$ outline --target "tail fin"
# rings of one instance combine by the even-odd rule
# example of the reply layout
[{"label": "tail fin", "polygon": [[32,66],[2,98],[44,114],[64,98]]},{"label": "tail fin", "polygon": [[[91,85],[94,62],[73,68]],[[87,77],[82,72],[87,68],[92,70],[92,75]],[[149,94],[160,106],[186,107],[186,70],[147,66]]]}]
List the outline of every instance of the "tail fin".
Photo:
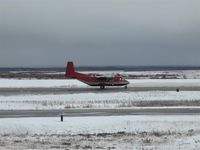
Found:
[{"label": "tail fin", "polygon": [[75,74],[74,66],[73,62],[68,62],[67,65],[66,69],[65,76],[69,78],[75,78],[76,77]]}]

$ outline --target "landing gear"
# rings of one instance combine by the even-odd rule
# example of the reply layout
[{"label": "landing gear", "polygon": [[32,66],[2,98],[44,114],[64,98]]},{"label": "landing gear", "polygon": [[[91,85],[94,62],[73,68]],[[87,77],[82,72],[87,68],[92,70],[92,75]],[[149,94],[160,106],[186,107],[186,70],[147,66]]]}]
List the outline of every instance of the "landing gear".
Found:
[{"label": "landing gear", "polygon": [[100,86],[100,89],[105,89],[105,86]]},{"label": "landing gear", "polygon": [[126,89],[129,87],[125,86],[123,87]]}]

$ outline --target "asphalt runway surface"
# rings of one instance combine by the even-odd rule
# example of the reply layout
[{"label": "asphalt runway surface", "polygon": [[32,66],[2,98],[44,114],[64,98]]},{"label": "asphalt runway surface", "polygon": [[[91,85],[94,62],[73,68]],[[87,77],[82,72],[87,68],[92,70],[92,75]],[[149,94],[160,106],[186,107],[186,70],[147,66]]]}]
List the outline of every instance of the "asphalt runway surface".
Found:
[{"label": "asphalt runway surface", "polygon": [[12,118],[31,117],[58,117],[62,114],[67,117],[80,117],[99,116],[114,116],[133,115],[153,115],[151,116],[158,115],[200,115],[200,108],[143,108],[141,109],[135,108],[133,109],[76,109],[56,110],[0,110],[0,118]]},{"label": "asphalt runway surface", "polygon": [[124,92],[129,91],[127,92],[142,91],[176,91],[178,88],[180,92],[181,91],[200,91],[200,87],[178,87],[180,86],[174,87],[175,86],[171,87],[129,87],[126,89],[123,87],[107,87],[104,89],[103,90],[98,87],[89,87],[71,88],[73,87],[65,88],[59,87],[43,88],[39,87],[41,88],[0,88],[0,95],[13,95],[30,94],[64,94],[83,93],[89,93],[87,92],[94,93],[105,93],[120,92]]}]

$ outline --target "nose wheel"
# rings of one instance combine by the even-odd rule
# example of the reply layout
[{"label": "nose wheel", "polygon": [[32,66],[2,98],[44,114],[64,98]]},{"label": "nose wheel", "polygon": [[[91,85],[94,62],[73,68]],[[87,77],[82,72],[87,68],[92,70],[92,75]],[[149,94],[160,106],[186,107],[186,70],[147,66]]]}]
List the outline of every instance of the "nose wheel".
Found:
[{"label": "nose wheel", "polygon": [[125,86],[123,87],[126,89],[129,87]]}]

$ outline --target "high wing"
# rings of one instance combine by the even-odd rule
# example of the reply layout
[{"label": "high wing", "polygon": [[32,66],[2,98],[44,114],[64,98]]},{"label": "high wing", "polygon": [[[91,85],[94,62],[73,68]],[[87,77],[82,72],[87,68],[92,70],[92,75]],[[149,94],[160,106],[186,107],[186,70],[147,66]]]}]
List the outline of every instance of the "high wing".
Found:
[{"label": "high wing", "polygon": [[79,72],[75,71],[73,62],[68,62],[67,65],[65,75],[68,78],[75,78],[91,86],[100,86],[101,89],[104,89],[105,86],[125,86],[126,89],[127,85],[129,82],[123,78],[120,74],[116,74],[115,76],[106,76],[99,74],[86,74]]}]

